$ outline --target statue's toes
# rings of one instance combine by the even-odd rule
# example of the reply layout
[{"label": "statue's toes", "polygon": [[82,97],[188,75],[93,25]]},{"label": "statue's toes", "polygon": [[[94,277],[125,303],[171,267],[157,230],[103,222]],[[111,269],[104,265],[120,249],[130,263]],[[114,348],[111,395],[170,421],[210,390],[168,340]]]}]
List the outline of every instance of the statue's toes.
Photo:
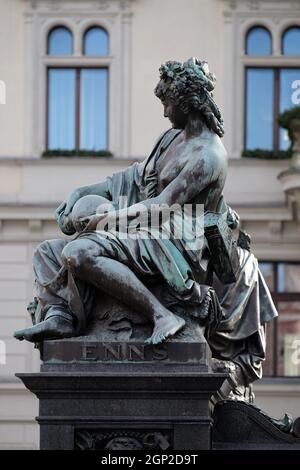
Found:
[{"label": "statue's toes", "polygon": [[159,334],[154,332],[153,333],[147,340],[145,340],[146,345],[147,344],[158,344],[160,342],[159,338]]},{"label": "statue's toes", "polygon": [[153,338],[153,334],[152,336],[145,340],[145,344],[153,344],[152,340]]},{"label": "statue's toes", "polygon": [[158,344],[162,341],[159,339],[159,335],[153,335],[151,343],[154,345]]},{"label": "statue's toes", "polygon": [[150,337],[151,343],[151,344],[155,344],[154,345],[162,343],[166,338],[165,334],[163,332],[159,331],[158,332],[154,332],[151,338]]}]

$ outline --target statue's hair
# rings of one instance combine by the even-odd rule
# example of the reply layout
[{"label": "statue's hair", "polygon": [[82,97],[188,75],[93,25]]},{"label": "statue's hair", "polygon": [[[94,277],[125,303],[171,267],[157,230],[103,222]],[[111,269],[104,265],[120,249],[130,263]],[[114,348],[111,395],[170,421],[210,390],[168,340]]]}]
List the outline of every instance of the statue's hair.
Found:
[{"label": "statue's hair", "polygon": [[214,89],[216,81],[215,75],[209,72],[208,63],[191,57],[189,60],[183,63],[175,61],[169,61],[162,65],[159,70],[160,74],[160,80],[154,91],[156,96],[162,100],[169,100],[179,107],[186,115],[193,110],[198,111],[202,114],[206,124],[209,128],[221,137],[224,135],[223,120],[220,111],[213,98],[212,91]]}]

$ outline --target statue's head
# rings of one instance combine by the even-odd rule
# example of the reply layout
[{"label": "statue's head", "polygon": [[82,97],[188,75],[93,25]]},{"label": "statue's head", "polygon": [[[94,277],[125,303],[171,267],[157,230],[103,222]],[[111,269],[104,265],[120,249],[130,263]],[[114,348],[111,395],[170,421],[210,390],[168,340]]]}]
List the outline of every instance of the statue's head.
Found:
[{"label": "statue's head", "polygon": [[209,70],[208,63],[191,57],[189,60],[183,63],[175,61],[169,61],[162,65],[159,70],[160,74],[160,80],[155,89],[155,94],[163,103],[165,110],[165,116],[169,118],[175,128],[184,128],[190,113],[195,112],[200,114],[208,127],[221,137],[224,135],[223,121],[219,109],[213,99],[212,92],[215,86],[216,78]]}]

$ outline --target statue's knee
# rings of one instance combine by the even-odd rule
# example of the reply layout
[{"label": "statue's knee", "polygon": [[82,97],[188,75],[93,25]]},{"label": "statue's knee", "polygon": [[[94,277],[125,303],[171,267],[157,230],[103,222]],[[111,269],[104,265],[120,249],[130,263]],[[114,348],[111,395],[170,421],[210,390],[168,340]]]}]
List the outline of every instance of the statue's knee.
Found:
[{"label": "statue's knee", "polygon": [[71,242],[67,245],[65,247],[62,252],[62,261],[64,265],[65,266],[69,269],[73,271],[75,270],[79,270],[84,261],[85,256],[84,255],[84,251],[81,246],[80,242]]},{"label": "statue's knee", "polygon": [[42,261],[40,260],[45,260],[46,258],[57,261],[60,257],[63,248],[66,244],[66,240],[56,239],[48,239],[39,244],[34,250],[33,253],[33,263]]},{"label": "statue's knee", "polygon": [[42,256],[48,252],[49,252],[49,240],[46,240],[41,243],[34,249],[32,259],[33,257],[33,262],[37,261]]}]

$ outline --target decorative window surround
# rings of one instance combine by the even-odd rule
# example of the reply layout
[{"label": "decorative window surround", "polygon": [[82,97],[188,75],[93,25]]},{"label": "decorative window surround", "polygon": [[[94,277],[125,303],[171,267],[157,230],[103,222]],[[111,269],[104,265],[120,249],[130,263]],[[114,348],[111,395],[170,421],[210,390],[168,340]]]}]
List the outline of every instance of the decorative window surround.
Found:
[{"label": "decorative window surround", "polygon": [[[284,30],[293,25],[300,26],[300,0],[224,0],[224,53],[225,61],[224,84],[224,116],[226,128],[225,145],[231,158],[240,158],[244,147],[245,85],[245,67],[250,66],[259,66],[270,67],[274,66],[287,67],[299,67],[300,62],[299,57],[281,55],[281,37]],[[245,56],[245,40],[247,32],[250,28],[257,25],[268,28],[272,36],[273,54],[269,56]]]},{"label": "decorative window surround", "polygon": [[[46,121],[47,67],[65,66],[76,67],[109,67],[109,105],[108,116],[109,138],[109,149],[116,157],[127,158],[130,151],[130,123],[131,119],[130,106],[131,37],[131,0],[109,0],[79,1],[53,0],[22,0],[27,3],[24,14],[25,28],[25,93],[25,157],[39,157],[46,148]],[[90,57],[82,55],[82,46],[83,34],[89,27],[97,25],[106,29],[110,38],[110,55],[105,57]],[[72,56],[66,57],[47,57],[47,37],[50,30],[57,25],[63,25],[69,28],[74,38],[74,52]]]}]

